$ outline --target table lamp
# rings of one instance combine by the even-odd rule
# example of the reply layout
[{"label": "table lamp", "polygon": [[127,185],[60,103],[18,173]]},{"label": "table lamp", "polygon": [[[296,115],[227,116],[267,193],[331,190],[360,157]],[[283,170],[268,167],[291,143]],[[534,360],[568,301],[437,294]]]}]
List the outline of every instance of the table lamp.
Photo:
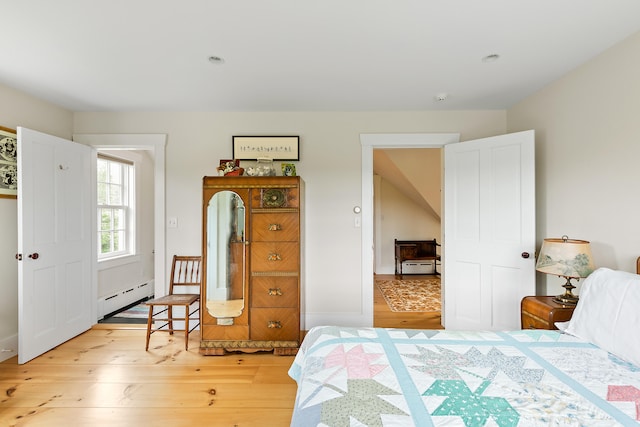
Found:
[{"label": "table lamp", "polygon": [[576,287],[571,283],[571,279],[578,279],[587,277],[595,268],[593,263],[589,241],[569,239],[565,234],[562,238],[550,238],[544,239],[536,265],[536,270],[546,274],[553,274],[566,279],[566,283],[562,286],[565,288],[565,293],[554,297],[554,301],[563,304],[572,305],[578,303],[578,297],[571,292]]}]

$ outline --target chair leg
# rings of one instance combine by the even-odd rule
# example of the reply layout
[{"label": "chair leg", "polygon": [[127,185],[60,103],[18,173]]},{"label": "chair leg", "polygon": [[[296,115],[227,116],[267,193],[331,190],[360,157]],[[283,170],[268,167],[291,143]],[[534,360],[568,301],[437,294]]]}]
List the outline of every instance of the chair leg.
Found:
[{"label": "chair leg", "polygon": [[172,307],[170,304],[168,307],[168,318],[169,334],[172,335],[173,335],[173,318]]},{"label": "chair leg", "polygon": [[186,304],[185,309],[185,332],[184,330],[185,336],[185,351],[189,350],[188,349],[189,329],[189,318],[190,306]]},{"label": "chair leg", "polygon": [[150,338],[152,322],[153,322],[153,306],[149,306],[148,320],[147,327],[146,342],[145,351],[148,351]]}]

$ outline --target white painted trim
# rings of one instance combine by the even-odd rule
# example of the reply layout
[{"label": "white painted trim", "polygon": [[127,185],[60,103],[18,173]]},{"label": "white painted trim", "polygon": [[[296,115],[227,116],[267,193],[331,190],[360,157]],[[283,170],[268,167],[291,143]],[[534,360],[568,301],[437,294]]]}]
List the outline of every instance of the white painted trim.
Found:
[{"label": "white painted trim", "polygon": [[374,226],[373,215],[374,211],[373,182],[373,148],[440,148],[447,144],[459,142],[460,138],[460,133],[425,133],[423,134],[361,134],[360,139],[362,147],[362,175],[361,179],[362,187],[362,244],[362,270],[361,274],[362,292],[362,310],[358,322],[359,326],[373,326],[373,283],[374,261]]},{"label": "white painted trim", "polygon": [[165,295],[165,267],[166,263],[165,234],[165,148],[167,138],[166,134],[73,134],[73,141],[91,146],[97,149],[133,149],[150,151],[154,160],[155,193],[154,198],[154,249],[155,253],[154,262],[154,271],[155,295],[159,297]]}]

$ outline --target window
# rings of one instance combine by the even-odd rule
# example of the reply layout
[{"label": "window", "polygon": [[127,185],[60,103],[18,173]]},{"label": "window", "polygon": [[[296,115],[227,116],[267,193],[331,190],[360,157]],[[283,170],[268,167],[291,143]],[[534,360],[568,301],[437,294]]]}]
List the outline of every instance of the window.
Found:
[{"label": "window", "polygon": [[121,256],[134,254],[134,196],[134,170],[132,162],[107,156],[102,154],[98,154],[97,167],[97,198],[98,244],[98,260],[102,260]]}]

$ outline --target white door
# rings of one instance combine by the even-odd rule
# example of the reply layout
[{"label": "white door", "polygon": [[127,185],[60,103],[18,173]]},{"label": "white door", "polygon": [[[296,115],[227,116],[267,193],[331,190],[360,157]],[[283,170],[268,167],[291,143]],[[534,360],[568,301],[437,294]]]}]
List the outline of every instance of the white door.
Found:
[{"label": "white door", "polygon": [[444,222],[443,271],[444,305],[443,322],[446,329],[463,330],[520,330],[520,301],[525,296],[535,294],[535,184],[534,157],[534,130],[517,133],[446,145],[444,149]]},{"label": "white door", "polygon": [[19,262],[19,332],[18,363],[24,363],[90,328],[96,318],[96,285],[93,271],[95,248],[92,230],[94,221],[91,186],[95,181],[92,174],[95,155],[90,147],[27,129],[18,127],[18,252],[22,258]]}]

